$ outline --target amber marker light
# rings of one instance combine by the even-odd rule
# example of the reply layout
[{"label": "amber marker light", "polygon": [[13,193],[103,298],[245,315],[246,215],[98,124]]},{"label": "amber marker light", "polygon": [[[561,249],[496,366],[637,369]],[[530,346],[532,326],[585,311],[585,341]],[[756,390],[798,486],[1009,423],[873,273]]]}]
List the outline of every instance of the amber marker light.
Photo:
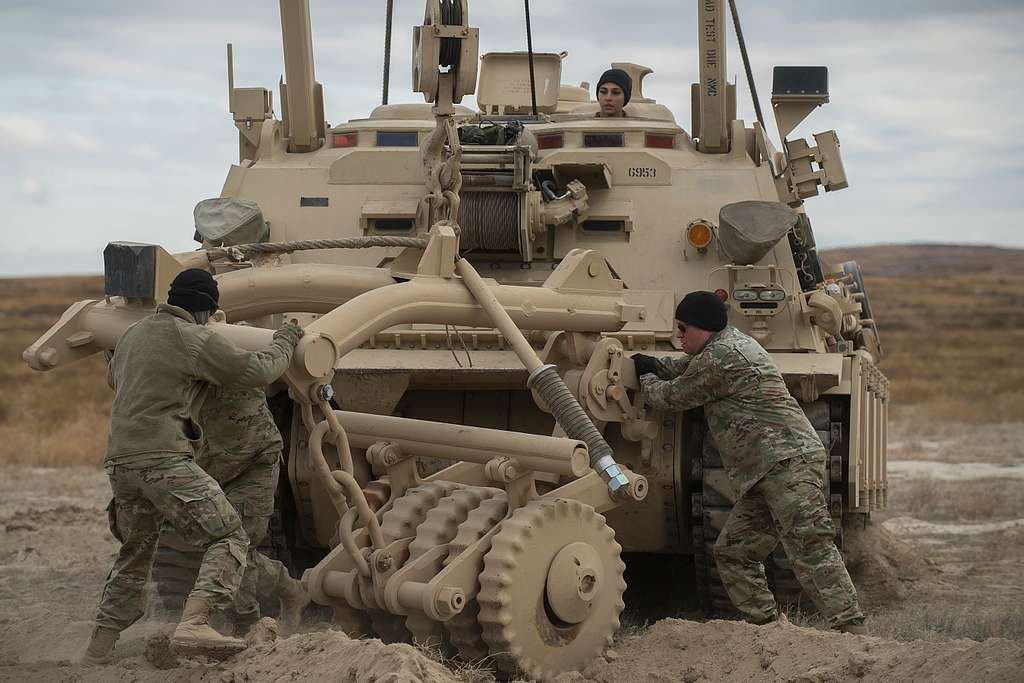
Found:
[{"label": "amber marker light", "polygon": [[562,148],[564,145],[564,137],[562,133],[553,133],[549,134],[543,134],[537,135],[537,143],[539,149],[553,149]]},{"label": "amber marker light", "polygon": [[645,133],[645,146],[649,148],[672,149],[675,147],[675,135],[669,134]]},{"label": "amber marker light", "polygon": [[728,301],[729,295],[726,290],[720,288],[716,289],[714,293],[724,302]]},{"label": "amber marker light", "polygon": [[686,234],[687,240],[689,244],[703,253],[707,249],[713,238],[713,232],[711,227],[708,223],[701,221],[694,221],[687,227]]},{"label": "amber marker light", "polygon": [[358,133],[354,132],[349,133],[337,133],[333,134],[333,148],[347,148],[356,146],[358,142]]}]

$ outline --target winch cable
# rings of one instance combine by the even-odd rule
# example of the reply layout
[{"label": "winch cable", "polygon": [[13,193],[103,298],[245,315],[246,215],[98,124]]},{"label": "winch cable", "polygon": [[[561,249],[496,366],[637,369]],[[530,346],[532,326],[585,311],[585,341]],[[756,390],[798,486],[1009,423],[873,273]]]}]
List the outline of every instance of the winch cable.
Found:
[{"label": "winch cable", "polygon": [[758,97],[744,38],[736,5],[735,0],[729,0],[729,4],[739,47],[744,65],[749,91],[751,96],[757,119],[763,131],[765,129],[765,123]]},{"label": "winch cable", "polygon": [[531,92],[532,114],[535,118],[538,114],[536,95],[536,89],[534,63],[534,58],[532,44],[532,35],[530,13],[530,4],[529,0],[524,0],[528,60]]},{"label": "winch cable", "polygon": [[[458,69],[461,50],[461,41],[457,38],[442,38],[439,57],[439,67]],[[462,13],[461,0],[440,0],[440,17],[443,24],[447,26],[462,26]]]},{"label": "winch cable", "polygon": [[387,105],[389,97],[389,85],[392,29],[393,9],[393,0],[387,0],[386,5],[386,16],[383,73],[382,96],[382,105]]},{"label": "winch cable", "polygon": [[429,239],[422,238],[391,236],[364,236],[344,239],[322,240],[304,240],[264,243],[253,243],[224,247],[213,247],[206,250],[208,260],[213,261],[226,258],[235,261],[245,261],[249,256],[288,253],[299,251],[333,249],[355,249],[379,247],[403,247],[425,249]]}]

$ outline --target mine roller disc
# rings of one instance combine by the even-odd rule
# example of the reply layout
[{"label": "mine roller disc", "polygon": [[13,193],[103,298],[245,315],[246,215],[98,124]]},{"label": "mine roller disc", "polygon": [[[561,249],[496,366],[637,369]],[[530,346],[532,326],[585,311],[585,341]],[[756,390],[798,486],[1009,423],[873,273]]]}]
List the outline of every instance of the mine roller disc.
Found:
[{"label": "mine roller disc", "polygon": [[[429,512],[437,505],[440,500],[462,486],[449,482],[424,482],[410,489],[401,497],[397,499],[391,509],[384,513],[381,520],[381,530],[387,542],[414,536],[418,527],[424,522]],[[375,635],[386,643],[408,643],[412,641],[412,636],[405,624],[405,617],[382,610],[372,609],[367,612],[371,628]]]},{"label": "mine roller disc", "polygon": [[[456,536],[460,526],[481,502],[494,496],[500,489],[478,487],[468,487],[455,491],[438,502],[418,527],[415,540],[410,544],[408,562],[413,562],[430,550],[439,545],[446,545]],[[413,611],[406,617],[405,626],[412,635],[414,644],[440,651],[445,656],[454,654],[455,648],[448,641],[447,634],[441,622],[435,621],[422,612]]]},{"label": "mine roller disc", "polygon": [[605,651],[618,627],[626,585],[623,579],[624,567],[614,533],[599,513],[577,500],[541,499],[518,509],[502,523],[484,560],[484,569],[480,577],[479,620],[492,657],[503,671],[515,675],[521,672],[537,680],[548,680],[565,671],[578,670]]},{"label": "mine roller disc", "polygon": [[[467,662],[475,663],[485,660],[489,654],[489,649],[483,639],[482,630],[478,620],[479,604],[474,596],[467,603],[463,610],[443,623],[449,642],[456,650],[460,659]],[[494,497],[484,501],[470,513],[466,520],[461,524],[455,537],[449,544],[448,564],[485,535],[505,518],[507,511],[507,499],[504,491],[499,491]],[[478,573],[483,570],[481,557]]]}]

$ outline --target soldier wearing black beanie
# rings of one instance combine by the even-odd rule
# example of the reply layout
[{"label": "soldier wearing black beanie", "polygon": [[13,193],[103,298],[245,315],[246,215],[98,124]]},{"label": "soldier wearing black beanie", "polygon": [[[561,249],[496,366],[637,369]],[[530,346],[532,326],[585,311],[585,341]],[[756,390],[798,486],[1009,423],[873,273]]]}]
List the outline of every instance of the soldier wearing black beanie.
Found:
[{"label": "soldier wearing black beanie", "polygon": [[727,308],[719,296],[712,292],[706,291],[696,291],[688,293],[677,305],[675,316],[676,320],[686,323],[707,331],[716,332],[725,328],[728,323]]},{"label": "soldier wearing black beanie", "polygon": [[779,608],[765,578],[764,562],[780,541],[799,580],[831,628],[847,633],[868,634],[855,589],[834,541],[835,530],[829,510],[827,465],[828,455],[820,437],[792,393],[775,361],[756,339],[727,324],[726,304],[710,291],[687,293],[675,311],[683,356],[672,355],[659,358],[637,354],[632,356],[642,396],[649,410],[680,413],[702,407],[707,430],[705,444],[713,444],[724,465],[735,504],[714,544],[713,553],[718,575],[734,606],[752,623],[765,624],[780,619]]},{"label": "soldier wearing black beanie", "polygon": [[[612,68],[604,72],[598,80],[597,88],[598,101],[601,107],[597,115],[601,117],[616,117],[623,116],[622,108],[630,101],[632,85],[632,80],[624,70]],[[612,84],[618,86],[624,95],[620,106],[616,101],[617,95],[610,97],[606,95],[602,98],[601,88],[603,84]]]},{"label": "soldier wearing black beanie", "polygon": [[216,311],[219,303],[219,291],[216,280],[206,271],[198,268],[191,268],[183,271],[177,275],[171,283],[168,295],[168,304],[179,307],[193,314]]}]

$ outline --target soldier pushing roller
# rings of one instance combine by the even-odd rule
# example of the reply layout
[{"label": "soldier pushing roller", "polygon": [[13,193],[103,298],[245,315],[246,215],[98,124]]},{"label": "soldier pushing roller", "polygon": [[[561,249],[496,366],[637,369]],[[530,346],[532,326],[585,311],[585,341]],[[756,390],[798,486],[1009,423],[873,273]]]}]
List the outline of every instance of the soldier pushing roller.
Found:
[{"label": "soldier pushing roller", "polygon": [[833,539],[835,531],[824,493],[826,453],[821,442],[766,351],[753,339],[727,324],[727,310],[721,299],[712,292],[691,292],[679,303],[675,315],[684,351],[690,355],[679,359],[659,359],[637,353],[633,359],[645,398],[655,409],[683,411],[703,406],[712,442],[721,455],[738,500],[713,549],[717,567],[732,602],[752,623],[762,624],[777,620],[777,605],[767,584],[763,562],[781,540],[799,581],[828,620],[830,627],[846,632],[866,632],[854,587]]},{"label": "soldier pushing roller", "polygon": [[299,581],[291,577],[283,564],[259,552],[256,548],[266,535],[274,506],[283,441],[267,405],[264,390],[260,387],[232,389],[211,386],[199,418],[206,440],[196,462],[220,484],[227,498],[239,515],[242,527],[249,539],[246,567],[230,613],[235,625],[236,634],[241,634],[259,619],[259,596],[276,597],[281,605],[280,620],[285,629],[290,631],[298,626],[302,610],[310,601]]},{"label": "soldier pushing roller", "polygon": [[145,613],[145,591],[163,518],[188,542],[204,551],[203,563],[171,642],[177,649],[214,654],[234,653],[246,647],[243,640],[222,636],[208,625],[209,612],[216,606],[229,607],[242,579],[249,542],[237,513],[215,480],[200,468],[193,459],[202,435],[197,421],[207,384],[230,388],[261,387],[282,375],[303,332],[301,327],[288,323],[274,334],[273,344],[254,352],[241,350],[203,325],[218,305],[218,287],[206,271],[188,268],[172,281],[167,304],[158,305],[155,312],[130,327],[118,342],[108,369],[108,382],[115,391],[105,466],[116,503],[115,516],[123,541],[102,593],[92,637],[83,659],[87,663],[109,662],[118,635]]}]

